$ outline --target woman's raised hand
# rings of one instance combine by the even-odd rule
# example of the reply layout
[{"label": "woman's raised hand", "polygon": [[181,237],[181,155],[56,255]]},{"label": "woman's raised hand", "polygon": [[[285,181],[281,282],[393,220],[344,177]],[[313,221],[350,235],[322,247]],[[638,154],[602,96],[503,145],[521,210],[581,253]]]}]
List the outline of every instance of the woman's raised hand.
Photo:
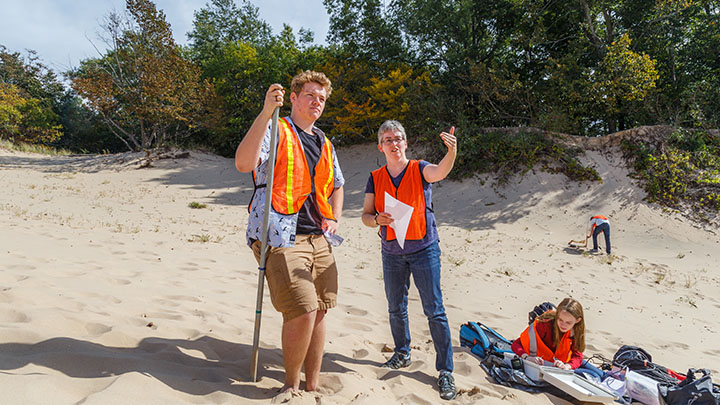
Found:
[{"label": "woman's raised hand", "polygon": [[451,151],[456,152],[457,150],[457,140],[455,136],[454,137],[455,128],[456,127],[452,126],[449,132],[443,132],[439,135],[450,152]]}]

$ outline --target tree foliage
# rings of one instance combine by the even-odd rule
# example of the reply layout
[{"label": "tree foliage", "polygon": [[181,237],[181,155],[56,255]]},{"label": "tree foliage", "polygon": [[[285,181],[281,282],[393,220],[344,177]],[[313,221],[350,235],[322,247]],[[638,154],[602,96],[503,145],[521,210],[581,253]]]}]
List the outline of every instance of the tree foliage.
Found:
[{"label": "tree foliage", "polygon": [[73,87],[103,119],[113,133],[121,139],[129,149],[134,150],[160,146],[170,141],[179,141],[201,128],[209,129],[213,128],[217,105],[214,98],[214,90],[209,82],[201,79],[201,71],[196,65],[183,58],[179,48],[175,43],[169,26],[162,11],[158,11],[153,3],[147,0],[126,0],[127,15],[112,13],[108,16],[104,28],[109,37],[110,49],[100,58],[83,61],[79,69],[72,74]]},{"label": "tree foliage", "polygon": [[265,93],[271,83],[281,83],[287,88],[292,77],[299,71],[314,68],[324,58],[325,50],[313,44],[313,33],[301,28],[297,36],[287,24],[276,36],[271,31],[268,24],[259,18],[258,9],[246,0],[242,0],[239,8],[232,0],[213,0],[202,9],[196,12],[187,53],[202,66],[202,77],[213,84],[224,108],[224,113],[218,130],[204,135],[199,142],[224,155],[231,155],[262,107]]},{"label": "tree foliage", "polygon": [[[286,25],[275,34],[250,0],[211,0],[196,12],[187,47],[178,48],[162,12],[149,0],[127,0],[128,15],[111,14],[104,24],[110,49],[100,57],[84,61],[71,75],[74,91],[65,91],[32,54],[27,61],[3,49],[0,73],[0,130],[5,137],[27,137],[44,143],[65,132],[54,144],[73,145],[76,150],[117,149],[107,136],[110,129],[125,146],[137,150],[172,141],[205,146],[230,156],[261,108],[266,88],[276,82],[288,88],[292,76],[304,69],[323,70],[332,81],[334,90],[317,125],[341,144],[375,141],[377,129],[384,119],[401,119],[414,143],[434,139],[439,130],[455,125],[462,136],[457,174],[470,175],[473,170],[523,171],[533,162],[576,179],[596,179],[591,170],[580,166],[574,151],[544,132],[487,131],[487,127],[536,127],[542,130],[596,137],[640,125],[666,124],[706,130],[720,126],[720,2],[716,0],[392,0],[324,0],[330,19],[329,46],[313,45],[313,33],[303,28],[296,32]],[[690,152],[682,148],[653,155],[658,174],[665,168],[712,170],[697,156],[711,154],[715,149]],[[656,183],[658,188],[674,183],[669,174]],[[649,166],[650,159],[637,159]]]},{"label": "tree foliage", "polygon": [[0,46],[0,137],[18,142],[49,144],[62,136],[62,127],[58,113],[58,105],[57,101],[63,92],[63,88],[52,71],[40,63],[34,52],[30,53],[28,58],[24,58],[18,53],[9,52],[5,47]]}]

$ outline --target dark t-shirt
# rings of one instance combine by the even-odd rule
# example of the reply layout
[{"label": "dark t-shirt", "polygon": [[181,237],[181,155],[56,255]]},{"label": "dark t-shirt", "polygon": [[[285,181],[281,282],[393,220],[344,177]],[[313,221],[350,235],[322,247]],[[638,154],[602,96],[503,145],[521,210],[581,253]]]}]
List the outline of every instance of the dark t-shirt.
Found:
[{"label": "dark t-shirt", "polygon": [[[298,213],[298,218],[296,234],[301,234],[306,235],[310,234],[319,235],[323,233],[321,227],[318,225],[322,223],[322,218],[317,209],[315,202],[315,195],[313,192],[306,200]],[[315,167],[319,161],[321,154],[324,136],[319,130],[313,129],[314,134],[309,134],[301,130],[295,126],[299,139],[300,139],[310,172],[312,178],[314,178],[315,171]]]},{"label": "dark t-shirt", "polygon": [[[382,249],[384,253],[399,255],[410,254],[421,250],[429,246],[439,239],[435,217],[432,208],[432,184],[427,182],[422,174],[425,167],[431,163],[420,159],[419,164],[419,169],[421,173],[423,190],[425,196],[426,206],[426,233],[425,237],[419,240],[406,240],[403,249],[396,240],[386,241],[386,226],[380,226],[380,234],[382,238]],[[399,187],[407,169],[407,165],[397,177],[390,176],[391,180],[396,188]],[[375,194],[373,175],[370,174],[366,188],[366,193]]]}]

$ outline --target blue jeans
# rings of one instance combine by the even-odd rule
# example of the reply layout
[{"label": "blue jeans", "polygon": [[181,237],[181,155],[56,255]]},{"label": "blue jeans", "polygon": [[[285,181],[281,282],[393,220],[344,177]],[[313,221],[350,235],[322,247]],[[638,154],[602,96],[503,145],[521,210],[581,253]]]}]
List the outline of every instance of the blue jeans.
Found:
[{"label": "blue jeans", "polygon": [[583,360],[580,367],[574,370],[575,373],[582,375],[582,373],[586,373],[595,377],[602,381],[607,377],[607,374],[600,369],[590,363],[586,360]]},{"label": "blue jeans", "polygon": [[599,225],[594,229],[592,237],[593,239],[593,249],[598,249],[597,241],[597,237],[601,231],[604,235],[606,248],[606,252],[609,254],[611,253],[610,232],[610,227],[608,223],[604,223]]},{"label": "blue jeans", "polygon": [[424,313],[428,320],[430,333],[433,340],[436,353],[436,370],[440,371],[445,370],[453,372],[453,365],[451,335],[442,299],[440,251],[439,245],[437,241],[426,248],[417,252],[405,255],[397,255],[382,253],[383,271],[386,296],[388,301],[389,322],[395,346],[395,352],[410,353],[410,332],[407,308],[411,274],[418,290],[421,300]]}]

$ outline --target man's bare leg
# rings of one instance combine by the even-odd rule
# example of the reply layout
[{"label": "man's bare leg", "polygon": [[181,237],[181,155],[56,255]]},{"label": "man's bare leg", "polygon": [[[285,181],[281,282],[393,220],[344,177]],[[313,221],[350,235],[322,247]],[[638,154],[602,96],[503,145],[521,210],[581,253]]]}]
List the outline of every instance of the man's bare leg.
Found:
[{"label": "man's bare leg", "polygon": [[317,311],[313,311],[290,320],[283,323],[282,332],[282,344],[283,358],[286,376],[284,385],[280,391],[283,392],[290,390],[298,390],[300,383],[300,373],[307,354],[313,332]]},{"label": "man's bare leg", "polygon": [[319,378],[324,348],[326,327],[325,326],[325,310],[318,310],[315,318],[315,322],[312,335],[305,359],[305,363],[306,391],[313,391],[317,389],[319,382]]}]

